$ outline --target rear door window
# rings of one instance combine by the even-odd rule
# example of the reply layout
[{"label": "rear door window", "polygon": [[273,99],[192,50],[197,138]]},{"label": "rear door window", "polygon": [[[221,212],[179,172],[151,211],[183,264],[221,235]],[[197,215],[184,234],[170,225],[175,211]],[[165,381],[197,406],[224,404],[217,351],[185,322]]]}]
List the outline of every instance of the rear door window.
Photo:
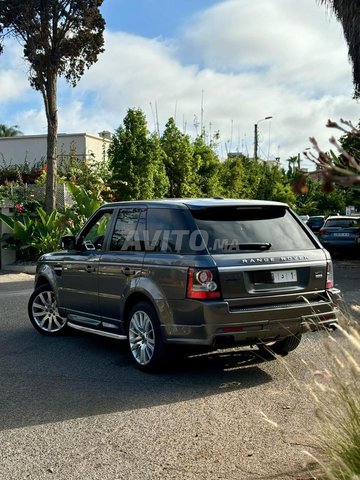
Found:
[{"label": "rear door window", "polygon": [[150,252],[168,253],[189,254],[193,252],[190,247],[190,243],[191,230],[194,230],[195,226],[189,226],[185,210],[161,208],[150,208],[147,213],[147,225],[145,233],[145,249]]},{"label": "rear door window", "polygon": [[314,249],[316,245],[296,221],[287,208],[281,206],[237,207],[217,207],[198,210],[192,210],[192,214],[198,227],[201,231],[205,243],[210,253],[216,254],[267,250],[272,251],[293,251]]}]

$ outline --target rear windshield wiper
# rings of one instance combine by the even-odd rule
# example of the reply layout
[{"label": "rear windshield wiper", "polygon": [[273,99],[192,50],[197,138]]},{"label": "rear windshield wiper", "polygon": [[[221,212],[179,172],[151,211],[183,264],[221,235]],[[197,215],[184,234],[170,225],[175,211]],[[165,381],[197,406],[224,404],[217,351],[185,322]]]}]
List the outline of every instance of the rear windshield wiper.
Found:
[{"label": "rear windshield wiper", "polygon": [[228,245],[227,245],[226,249],[231,251],[248,250],[256,250],[263,251],[268,250],[270,249],[272,245],[271,243],[266,243],[259,242],[255,243],[232,243]]}]

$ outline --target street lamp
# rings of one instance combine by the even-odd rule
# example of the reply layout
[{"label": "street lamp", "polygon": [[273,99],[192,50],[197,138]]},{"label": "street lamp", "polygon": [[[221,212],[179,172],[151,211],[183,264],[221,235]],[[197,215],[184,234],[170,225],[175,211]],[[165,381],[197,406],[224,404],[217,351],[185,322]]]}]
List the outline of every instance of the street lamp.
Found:
[{"label": "street lamp", "polygon": [[258,157],[258,124],[262,122],[263,121],[268,120],[273,118],[272,116],[268,116],[264,118],[257,121],[254,125],[254,160],[256,161]]}]

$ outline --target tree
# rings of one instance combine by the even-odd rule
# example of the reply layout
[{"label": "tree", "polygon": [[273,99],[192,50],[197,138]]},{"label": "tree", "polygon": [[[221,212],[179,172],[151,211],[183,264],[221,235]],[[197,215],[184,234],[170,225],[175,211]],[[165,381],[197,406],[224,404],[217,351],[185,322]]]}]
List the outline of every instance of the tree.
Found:
[{"label": "tree", "polygon": [[197,166],[193,156],[193,148],[190,142],[189,136],[182,133],[177,127],[173,118],[170,118],[167,123],[163,134],[161,138],[161,145],[166,155],[165,162],[166,171],[170,182],[170,186],[169,197],[176,198],[198,196],[200,192],[199,187],[196,182],[197,176]]},{"label": "tree", "polygon": [[98,54],[102,52],[104,43],[103,32],[106,25],[99,9],[104,0],[0,0],[0,54],[3,50],[3,45],[5,37],[15,37],[23,47],[24,57],[30,63],[29,80],[32,87],[41,92],[44,102],[47,121],[47,171],[46,194],[46,211],[49,212],[55,208],[56,198],[56,186],[57,158],[56,154],[58,123],[57,100],[57,85],[58,77],[63,76],[73,87],[77,84],[86,69],[97,61]]},{"label": "tree", "polygon": [[245,172],[244,166],[242,162],[242,155],[241,154],[234,156],[230,156],[221,164],[220,171],[220,179],[221,185],[222,195],[227,198],[246,198],[244,195],[245,190],[244,186]]},{"label": "tree", "polygon": [[353,80],[355,92],[354,93],[355,98],[360,97],[360,4],[358,0],[317,0],[322,4],[324,4],[331,9],[342,24],[344,34],[348,47],[349,57],[353,66]]},{"label": "tree", "polygon": [[221,188],[219,174],[221,163],[213,149],[205,143],[203,136],[198,136],[193,143],[193,151],[195,166],[197,173],[197,183],[200,189],[201,195],[208,197],[219,195],[221,192]]},{"label": "tree", "polygon": [[287,203],[291,206],[295,205],[296,198],[294,193],[292,190],[284,171],[280,169],[278,165],[275,165],[265,162],[261,165],[260,176],[260,181],[257,189],[256,198],[264,200],[278,201]]},{"label": "tree", "polygon": [[17,136],[22,134],[22,133],[19,129],[18,125],[14,125],[9,127],[4,124],[0,124],[0,137],[12,137]]},{"label": "tree", "polygon": [[164,153],[161,148],[159,138],[155,135],[150,136],[147,127],[147,123],[145,115],[140,109],[129,109],[123,123],[116,131],[111,145],[108,152],[110,160],[110,168],[112,173],[110,183],[112,189],[121,200],[128,200],[151,199],[166,195],[169,185],[163,161]]}]

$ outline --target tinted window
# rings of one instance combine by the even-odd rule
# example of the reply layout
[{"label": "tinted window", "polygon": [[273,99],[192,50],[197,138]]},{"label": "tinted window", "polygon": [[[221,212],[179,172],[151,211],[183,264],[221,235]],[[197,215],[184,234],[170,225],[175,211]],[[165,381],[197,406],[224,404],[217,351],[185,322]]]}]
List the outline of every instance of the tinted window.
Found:
[{"label": "tinted window", "polygon": [[87,227],[83,237],[84,246],[88,249],[92,249],[101,250],[105,235],[111,220],[112,211],[103,211],[99,213]]},{"label": "tinted window", "polygon": [[191,229],[188,224],[186,216],[186,211],[174,209],[170,209],[154,208],[147,211],[147,222],[145,244],[146,251],[167,252],[171,252],[175,253],[188,254],[192,252],[189,246],[189,240],[191,233]]},{"label": "tinted window", "polygon": [[310,217],[309,221],[308,219],[308,224],[312,224],[317,225],[322,224],[324,223],[324,219],[321,217]]},{"label": "tinted window", "polygon": [[210,252],[215,253],[228,253],[267,249],[271,251],[300,250],[313,249],[315,245],[285,207],[216,207],[198,211],[191,211],[199,228],[203,233],[204,240]]},{"label": "tinted window", "polygon": [[113,251],[123,251],[142,250],[141,243],[136,233],[140,218],[141,213],[141,209],[120,209],[115,225],[113,234],[111,239],[110,250]]},{"label": "tinted window", "polygon": [[339,227],[346,228],[356,226],[360,225],[359,224],[359,219],[340,219],[342,218],[336,219],[337,218],[333,219],[329,219],[326,223],[326,227]]}]

